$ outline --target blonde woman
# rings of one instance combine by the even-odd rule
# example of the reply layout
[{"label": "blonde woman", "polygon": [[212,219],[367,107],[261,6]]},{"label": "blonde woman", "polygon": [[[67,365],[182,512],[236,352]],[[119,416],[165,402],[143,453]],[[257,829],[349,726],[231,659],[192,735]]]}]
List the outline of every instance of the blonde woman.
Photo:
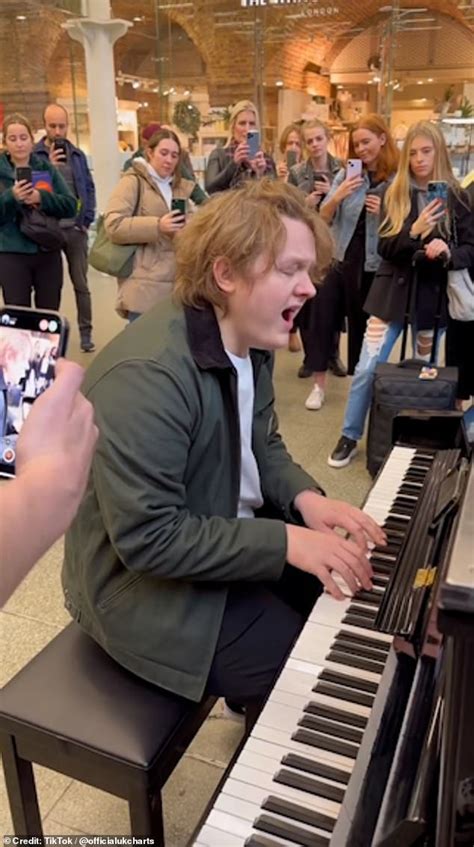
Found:
[{"label": "blonde woman", "polygon": [[251,156],[250,149],[247,140],[247,132],[254,130],[260,131],[260,122],[256,106],[250,100],[243,100],[236,103],[231,110],[229,125],[229,140],[225,147],[218,147],[210,153],[205,176],[205,190],[210,194],[236,187],[248,179],[277,176],[274,160],[260,149],[255,156]]},{"label": "blonde woman", "polygon": [[[431,352],[435,312],[440,286],[446,288],[447,274],[445,263],[436,260],[446,256],[450,268],[459,269],[474,265],[474,223],[467,196],[459,187],[453,174],[443,135],[436,125],[422,120],[409,129],[401,154],[400,163],[396,176],[386,191],[382,208],[382,220],[378,250],[382,260],[365,303],[365,309],[369,315],[360,358],[356,367],[346,409],[341,437],[328,460],[330,467],[340,468],[348,465],[357,452],[357,442],[361,439],[372,395],[373,376],[377,363],[386,361],[402,329],[410,277],[414,272],[412,262],[415,253],[423,251],[426,258],[418,266],[416,295],[413,299],[411,321],[417,358],[429,360]],[[440,198],[428,202],[427,189],[430,180],[442,180],[448,182],[448,199],[446,209]],[[446,307],[443,308],[441,326],[446,327]]]}]

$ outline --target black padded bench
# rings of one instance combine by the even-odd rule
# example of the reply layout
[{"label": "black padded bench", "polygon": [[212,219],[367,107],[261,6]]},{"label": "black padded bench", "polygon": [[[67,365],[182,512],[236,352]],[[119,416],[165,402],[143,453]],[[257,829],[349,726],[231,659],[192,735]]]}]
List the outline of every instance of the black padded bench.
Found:
[{"label": "black padded bench", "polygon": [[5,686],[1,695],[0,716],[0,744],[15,835],[43,836],[32,764],[36,763],[125,799],[129,804],[132,836],[153,836],[156,845],[164,845],[161,789],[218,698],[208,697],[196,703],[165,693],[123,669],[73,623],[60,633]]}]

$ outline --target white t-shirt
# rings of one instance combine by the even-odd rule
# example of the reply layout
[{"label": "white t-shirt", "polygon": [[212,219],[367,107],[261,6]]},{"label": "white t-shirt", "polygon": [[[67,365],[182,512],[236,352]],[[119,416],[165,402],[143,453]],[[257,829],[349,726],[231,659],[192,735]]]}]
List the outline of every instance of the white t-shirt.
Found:
[{"label": "white t-shirt", "polygon": [[252,363],[250,356],[243,358],[237,356],[226,350],[228,356],[237,371],[238,387],[238,402],[240,426],[241,452],[241,468],[240,489],[237,516],[241,518],[254,518],[254,510],[262,506],[263,502],[257,463],[252,450],[252,427],[254,404],[254,384]]}]

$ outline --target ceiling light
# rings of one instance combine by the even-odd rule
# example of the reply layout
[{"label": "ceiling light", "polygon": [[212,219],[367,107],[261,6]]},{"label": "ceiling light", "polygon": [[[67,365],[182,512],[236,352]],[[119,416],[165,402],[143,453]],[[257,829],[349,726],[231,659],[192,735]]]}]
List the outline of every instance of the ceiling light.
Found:
[{"label": "ceiling light", "polygon": [[417,83],[417,85],[421,85],[425,82],[422,80],[418,80]]},{"label": "ceiling light", "polygon": [[144,20],[144,16],[134,16],[132,20],[135,22],[142,22]]},{"label": "ceiling light", "polygon": [[16,20],[21,21],[25,21],[27,19],[25,15],[17,15],[16,18]]},{"label": "ceiling light", "polygon": [[153,93],[159,93],[159,88],[157,87],[155,87],[152,89]]},{"label": "ceiling light", "polygon": [[140,83],[138,80],[134,80],[131,84],[133,89],[137,89],[140,87]]},{"label": "ceiling light", "polygon": [[281,80],[277,80],[275,83],[276,86],[278,87],[282,87],[284,86],[284,82]]},{"label": "ceiling light", "polygon": [[427,82],[430,83],[432,83],[434,81],[433,78],[427,78]]},{"label": "ceiling light", "polygon": [[182,95],[186,97],[191,95],[191,91],[189,89],[185,89]]},{"label": "ceiling light", "polygon": [[144,101],[142,104],[143,107],[147,108],[149,104],[148,101]]}]

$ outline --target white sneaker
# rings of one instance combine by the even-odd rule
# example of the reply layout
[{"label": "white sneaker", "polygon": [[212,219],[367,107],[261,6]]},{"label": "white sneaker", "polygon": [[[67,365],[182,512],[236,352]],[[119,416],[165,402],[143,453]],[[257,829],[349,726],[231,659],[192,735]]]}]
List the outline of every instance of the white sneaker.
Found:
[{"label": "white sneaker", "polygon": [[325,396],[324,392],[319,385],[315,384],[311,392],[305,402],[306,409],[311,410],[320,410],[324,402]]}]

